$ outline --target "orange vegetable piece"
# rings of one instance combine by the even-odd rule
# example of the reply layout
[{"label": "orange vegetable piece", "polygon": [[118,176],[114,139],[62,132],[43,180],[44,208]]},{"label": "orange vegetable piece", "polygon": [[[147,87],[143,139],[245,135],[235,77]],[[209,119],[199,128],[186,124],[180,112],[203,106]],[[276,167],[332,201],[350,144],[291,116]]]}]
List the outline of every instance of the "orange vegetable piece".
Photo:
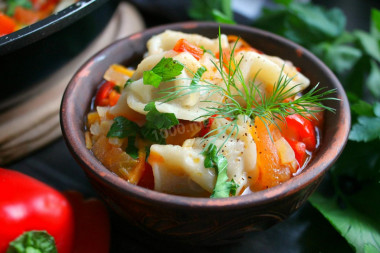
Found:
[{"label": "orange vegetable piece", "polygon": [[178,40],[173,49],[175,51],[179,53],[182,52],[187,52],[191,54],[198,60],[202,57],[203,53],[203,50],[200,48],[190,43],[186,40],[185,39],[182,39]]},{"label": "orange vegetable piece", "polygon": [[8,34],[14,32],[16,28],[16,24],[14,20],[11,18],[0,12],[0,36],[3,36]]},{"label": "orange vegetable piece", "polygon": [[18,5],[15,9],[14,18],[17,22],[22,24],[29,25],[34,23],[38,21],[39,19],[39,14],[36,12],[32,10],[27,9],[19,6]]},{"label": "orange vegetable piece", "polygon": [[259,175],[257,180],[255,183],[251,184],[251,188],[253,191],[257,191],[269,188],[277,185],[291,178],[291,174],[289,168],[285,166],[280,166],[280,160],[278,152],[274,143],[271,138],[265,125],[265,124],[269,124],[263,122],[260,118],[256,117],[255,120],[255,125],[251,129],[251,133],[254,140],[256,144],[257,150],[257,164],[259,171]]},{"label": "orange vegetable piece", "polygon": [[180,121],[182,122],[169,130],[167,139],[166,137],[166,142],[167,144],[178,145],[182,145],[185,140],[190,139],[196,137],[203,127],[203,123],[201,122]]}]

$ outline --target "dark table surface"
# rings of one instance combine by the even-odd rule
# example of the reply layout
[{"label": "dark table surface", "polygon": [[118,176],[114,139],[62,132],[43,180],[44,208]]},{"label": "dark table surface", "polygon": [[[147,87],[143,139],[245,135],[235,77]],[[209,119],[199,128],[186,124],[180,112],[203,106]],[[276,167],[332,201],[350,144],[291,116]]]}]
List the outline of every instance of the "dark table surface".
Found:
[{"label": "dark table surface", "polygon": [[[248,252],[252,253],[283,252],[353,252],[345,241],[323,217],[308,203],[286,220],[265,231],[248,233],[243,240],[235,244],[212,247],[200,247],[178,244],[174,242],[164,242],[148,236],[125,222],[111,210],[109,210],[111,219],[111,252],[234,252]],[[83,193],[85,197],[98,197],[92,188],[81,169],[69,152],[62,137],[47,146],[23,159],[6,166],[37,178],[59,190],[76,190]],[[349,29],[361,28],[367,30],[369,22],[369,8],[375,6],[379,8],[379,1],[365,0],[335,1],[320,0],[314,1],[330,7],[335,6],[341,7],[349,17],[348,24]],[[167,18],[168,16],[153,14],[145,8],[142,0],[131,1],[138,6],[148,26],[175,21],[181,21]],[[354,4],[356,8],[350,8],[350,4]]]}]

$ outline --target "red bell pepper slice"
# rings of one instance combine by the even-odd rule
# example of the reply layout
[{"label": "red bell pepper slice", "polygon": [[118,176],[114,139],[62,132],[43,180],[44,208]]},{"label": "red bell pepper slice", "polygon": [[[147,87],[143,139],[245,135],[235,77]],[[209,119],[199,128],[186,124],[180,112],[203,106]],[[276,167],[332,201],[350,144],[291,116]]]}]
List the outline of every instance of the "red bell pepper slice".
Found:
[{"label": "red bell pepper slice", "polygon": [[73,208],[75,220],[75,236],[74,249],[72,253],[85,253],[89,252],[94,253],[108,253],[110,248],[110,225],[108,213],[106,206],[99,200],[94,198],[84,199],[81,193],[74,191],[63,192]]},{"label": "red bell pepper slice", "polygon": [[179,53],[182,52],[187,52],[191,54],[198,60],[202,57],[203,53],[204,53],[202,49],[190,43],[185,39],[181,39],[179,40],[178,40],[173,49],[175,51]]},{"label": "red bell pepper slice", "polygon": [[307,157],[306,151],[306,147],[305,143],[296,141],[290,139],[286,139],[293,150],[295,154],[295,157],[299,165],[299,167],[302,167]]},{"label": "red bell pepper slice", "polygon": [[0,12],[0,37],[6,35],[15,31],[16,27],[16,25],[15,21],[11,18]]},{"label": "red bell pepper slice", "polygon": [[95,99],[95,106],[106,106],[110,105],[110,99],[109,97],[115,86],[115,83],[108,81],[101,86],[97,92]]},{"label": "red bell pepper slice", "polygon": [[314,126],[312,122],[298,114],[294,114],[290,115],[285,118],[286,122],[286,124],[285,129],[281,132],[283,132],[285,138],[298,141],[305,143],[306,147],[306,149],[310,151],[314,151],[316,147],[316,135]]}]

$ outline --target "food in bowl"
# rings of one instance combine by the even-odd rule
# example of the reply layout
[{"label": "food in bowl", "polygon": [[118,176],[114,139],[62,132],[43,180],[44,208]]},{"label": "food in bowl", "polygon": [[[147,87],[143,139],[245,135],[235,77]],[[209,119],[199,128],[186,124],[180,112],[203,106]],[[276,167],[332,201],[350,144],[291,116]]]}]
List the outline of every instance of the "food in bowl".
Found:
[{"label": "food in bowl", "polygon": [[301,73],[300,69],[287,60],[265,54],[237,36],[220,34],[217,38],[211,39],[200,35],[168,30],[151,38],[147,43],[147,51],[144,58],[135,69],[115,64],[109,67],[95,96],[87,117],[85,137],[87,146],[105,167],[130,183],[169,194],[197,197],[221,198],[248,194],[281,184],[300,173],[318,149],[321,137],[324,110],[333,110],[322,103],[333,90],[323,91],[316,86],[306,91],[310,83],[309,79]]},{"label": "food in bowl", "polygon": [[49,16],[50,15],[59,11],[78,1],[79,0],[9,0],[0,2],[0,36],[6,35],[16,31],[28,25],[30,25]]}]

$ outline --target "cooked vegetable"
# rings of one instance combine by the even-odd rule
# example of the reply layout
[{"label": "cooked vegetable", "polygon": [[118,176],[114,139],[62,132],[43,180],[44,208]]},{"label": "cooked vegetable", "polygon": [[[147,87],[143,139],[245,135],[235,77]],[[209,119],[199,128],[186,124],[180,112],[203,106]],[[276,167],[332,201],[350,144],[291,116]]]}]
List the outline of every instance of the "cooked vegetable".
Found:
[{"label": "cooked vegetable", "polygon": [[53,13],[57,9],[58,11],[65,7],[73,3],[78,0],[12,0],[7,0],[4,7],[0,8],[0,37],[13,32],[24,27],[25,26],[30,25],[40,20],[45,18]]},{"label": "cooked vegetable", "polygon": [[[299,93],[311,83],[298,69],[289,62],[277,57],[267,55],[253,48],[246,41],[241,41],[235,36],[227,36],[220,34],[218,39],[209,39],[202,36],[170,31],[165,31],[148,41],[148,51],[145,57],[123,87],[120,98],[114,107],[109,103],[103,107],[97,106],[97,116],[92,113],[88,115],[87,126],[91,135],[92,145],[87,145],[107,168],[131,183],[167,193],[190,196],[221,198],[244,194],[245,192],[263,190],[280,184],[291,178],[310,158],[317,145],[316,125],[309,118],[321,119],[323,110],[334,111],[321,103],[334,91],[324,91],[316,86],[303,94]],[[96,94],[95,105],[113,89],[105,83]],[[145,121],[136,121],[121,115],[129,115],[133,112]]]},{"label": "cooked vegetable", "polygon": [[74,217],[72,208],[70,204],[62,194],[45,184],[24,174],[12,170],[0,168],[0,176],[1,180],[0,189],[2,193],[0,196],[0,231],[0,252],[4,252],[8,248],[8,244],[25,232],[34,230],[45,231],[54,238],[58,252],[63,253],[71,253],[74,243]]}]

